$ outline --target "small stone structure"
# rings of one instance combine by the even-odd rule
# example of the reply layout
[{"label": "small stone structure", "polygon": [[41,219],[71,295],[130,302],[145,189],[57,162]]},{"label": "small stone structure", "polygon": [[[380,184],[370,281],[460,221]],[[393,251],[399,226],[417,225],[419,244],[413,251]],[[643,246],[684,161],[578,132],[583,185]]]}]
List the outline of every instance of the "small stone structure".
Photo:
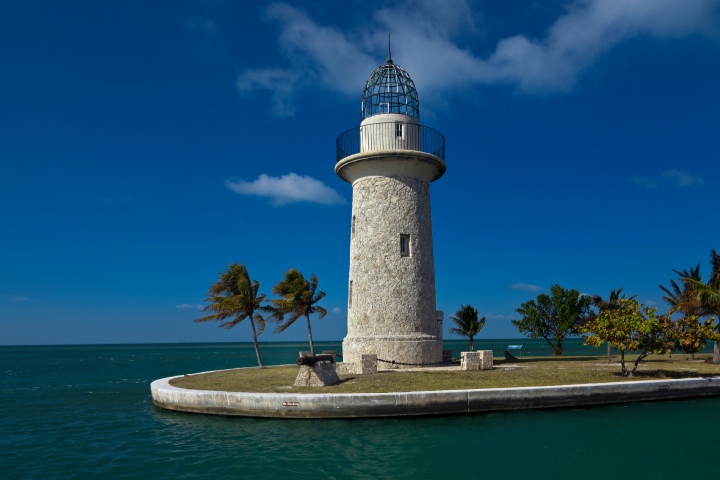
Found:
[{"label": "small stone structure", "polygon": [[[295,381],[294,386],[304,386],[319,387],[332,385],[340,381],[336,371],[336,363],[333,361],[319,361],[311,366],[305,365],[301,366]],[[299,357],[310,357],[312,352],[299,352]],[[322,352],[331,355],[335,352]]]},{"label": "small stone structure", "polygon": [[480,351],[465,352],[461,352],[461,370],[485,370],[493,368],[493,356],[491,350],[478,350]]},{"label": "small stone structure", "polygon": [[452,361],[452,350],[448,350],[444,349],[442,351],[442,362],[445,363],[451,363]]},{"label": "small stone structure", "polygon": [[360,362],[344,362],[336,365],[336,371],[340,374],[362,375],[367,374],[375,374],[378,370],[378,364],[377,355],[373,354],[360,354]]},{"label": "small stone structure", "polygon": [[311,366],[301,366],[295,381],[294,386],[304,386],[319,387],[331,385],[339,382],[339,378],[335,370],[335,365],[331,362],[319,362]]},{"label": "small stone structure", "polygon": [[378,369],[378,364],[377,355],[373,354],[361,354],[361,369],[360,374],[372,374],[377,373]]}]

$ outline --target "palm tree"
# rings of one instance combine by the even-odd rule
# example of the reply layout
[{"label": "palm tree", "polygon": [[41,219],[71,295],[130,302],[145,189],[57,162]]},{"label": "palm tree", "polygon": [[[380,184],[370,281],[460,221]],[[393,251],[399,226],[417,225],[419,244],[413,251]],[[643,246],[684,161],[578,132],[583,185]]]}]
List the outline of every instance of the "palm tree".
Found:
[{"label": "palm tree", "polygon": [[479,334],[480,330],[484,327],[486,320],[485,316],[478,320],[478,310],[470,305],[465,306],[461,305],[461,309],[456,312],[454,317],[449,317],[454,321],[458,328],[450,328],[448,332],[464,336],[469,337],[470,345],[470,350],[474,351],[474,337]]},{"label": "palm tree", "polygon": [[[317,277],[313,274],[308,282],[298,270],[292,269],[285,273],[285,278],[276,284],[272,292],[281,297],[270,301],[274,307],[273,317],[280,323],[274,332],[278,333],[283,332],[299,318],[305,315],[307,323],[311,355],[315,356],[313,343],[310,319],[310,315],[317,313],[320,320],[328,313],[325,308],[316,305],[326,294],[322,291],[317,291],[318,281]],[[286,321],[284,317],[289,313],[290,317]]]},{"label": "palm tree", "polygon": [[[706,284],[700,280],[688,277],[681,276],[679,280],[685,284],[688,290],[687,298],[675,309],[688,308],[692,307],[696,308],[699,315],[708,317],[713,316],[720,318],[720,256],[715,249],[711,249],[711,274]],[[715,339],[713,361],[714,364],[720,364],[720,332],[718,332]]]},{"label": "palm tree", "polygon": [[[617,290],[611,290],[608,300],[604,300],[599,294],[591,297],[592,305],[599,309],[599,315],[606,311],[613,310],[618,310],[620,307],[619,300],[626,298],[624,293],[621,298],[620,295],[623,289],[623,288],[622,286]],[[612,363],[612,346],[610,342],[607,343],[607,357],[608,363]],[[628,299],[631,300],[637,296],[634,295]]]},{"label": "palm tree", "polygon": [[[670,279],[670,289],[658,284],[658,287],[666,294],[661,298],[671,307],[671,311],[679,311],[685,315],[685,317],[692,316],[699,316],[698,306],[690,300],[692,286],[691,288],[688,283],[682,282],[682,289],[678,283]],[[694,268],[690,268],[689,273],[686,269],[681,272],[677,270],[672,270],[681,278],[692,279],[701,283],[700,263]],[[695,355],[692,351],[689,355],[690,360],[695,360]]]},{"label": "palm tree", "polygon": [[[221,272],[219,280],[212,285],[207,294],[205,301],[211,303],[202,310],[214,312],[204,317],[194,320],[194,322],[220,321],[229,320],[219,325],[220,328],[231,329],[245,319],[249,318],[252,330],[254,346],[259,366],[264,367],[261,358],[257,338],[265,329],[265,318],[258,311],[271,311],[270,307],[261,305],[267,295],[258,293],[259,282],[250,279],[247,269],[243,264],[239,265],[233,262],[225,272]],[[259,328],[256,332],[256,322]]]}]

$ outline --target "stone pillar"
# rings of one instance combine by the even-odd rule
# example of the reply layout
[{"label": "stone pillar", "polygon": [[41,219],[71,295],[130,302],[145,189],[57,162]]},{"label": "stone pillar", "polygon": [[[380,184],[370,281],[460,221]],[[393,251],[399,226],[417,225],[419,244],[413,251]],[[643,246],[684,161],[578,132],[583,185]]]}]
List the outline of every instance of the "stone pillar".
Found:
[{"label": "stone pillar", "polygon": [[377,373],[378,367],[377,355],[373,354],[361,354],[361,365],[360,374],[372,374]]},{"label": "stone pillar", "polygon": [[448,350],[444,349],[442,351],[442,362],[445,363],[451,363],[452,361],[452,350]]}]

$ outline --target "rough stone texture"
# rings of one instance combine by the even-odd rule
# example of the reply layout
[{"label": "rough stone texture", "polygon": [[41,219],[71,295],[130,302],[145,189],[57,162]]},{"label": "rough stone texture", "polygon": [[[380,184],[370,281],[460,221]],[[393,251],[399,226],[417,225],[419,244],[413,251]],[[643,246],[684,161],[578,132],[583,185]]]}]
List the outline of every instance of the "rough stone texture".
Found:
[{"label": "rough stone texture", "polygon": [[[348,308],[348,334],[343,343],[343,360],[358,364],[362,353],[375,353],[380,359],[415,364],[439,362],[442,357],[442,327],[437,320],[429,184],[421,180],[405,177],[398,178],[369,176],[357,180],[353,185],[353,219],[350,254],[350,273],[351,289]],[[400,234],[410,236],[410,256],[400,256]]]},{"label": "rough stone texture", "polygon": [[442,350],[442,359],[443,363],[451,363],[452,359],[452,350],[444,350],[446,349]]},{"label": "rough stone texture", "polygon": [[493,358],[491,350],[478,350],[480,351],[465,352],[461,352],[461,370],[485,370],[493,368]]},{"label": "rough stone texture", "polygon": [[360,362],[355,363],[343,362],[336,365],[336,370],[339,375],[352,375],[375,374],[378,370],[378,364],[377,355],[373,354],[362,354],[360,357]]},{"label": "rough stone texture", "polygon": [[294,386],[303,386],[320,387],[334,384],[339,382],[339,378],[336,372],[335,365],[333,362],[325,361],[315,363],[313,366],[301,366],[295,381]]},{"label": "rough stone texture", "polygon": [[478,352],[482,353],[481,369],[483,370],[492,369],[493,367],[493,355],[492,350],[481,350]]},{"label": "rough stone texture", "polygon": [[377,373],[378,369],[378,359],[377,355],[373,354],[361,354],[361,374],[373,374]]},{"label": "rough stone texture", "polygon": [[354,374],[360,370],[359,364],[344,362],[334,364],[336,365],[336,373],[339,375],[343,375]]},{"label": "rough stone texture", "polygon": [[481,370],[482,357],[480,352],[471,351],[473,352],[461,352],[461,370]]}]

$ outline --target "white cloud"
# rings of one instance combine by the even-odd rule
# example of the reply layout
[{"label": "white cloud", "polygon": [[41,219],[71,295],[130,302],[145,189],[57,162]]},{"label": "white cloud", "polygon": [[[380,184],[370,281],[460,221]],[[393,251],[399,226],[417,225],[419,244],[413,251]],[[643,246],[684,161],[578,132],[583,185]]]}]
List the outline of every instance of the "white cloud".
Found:
[{"label": "white cloud", "polygon": [[204,306],[200,304],[193,304],[181,303],[183,304],[176,305],[175,308],[184,310],[189,309],[194,309],[201,310],[205,307]]},{"label": "white cloud", "polygon": [[282,205],[297,202],[310,202],[328,205],[347,203],[335,190],[327,186],[321,181],[308,176],[303,176],[292,173],[278,177],[272,177],[263,173],[255,180],[250,182],[240,179],[232,179],[225,182],[228,189],[243,195],[249,195],[272,198],[275,205]]},{"label": "white cloud", "polygon": [[538,292],[543,290],[544,289],[540,286],[531,284],[521,283],[515,283],[508,286],[513,290],[532,292]]},{"label": "white cloud", "polygon": [[704,182],[703,178],[698,175],[695,175],[680,171],[678,170],[670,169],[663,172],[663,178],[678,187],[702,186]]},{"label": "white cloud", "polygon": [[29,297],[25,297],[18,296],[14,297],[11,297],[10,300],[12,302],[23,302],[29,300]]},{"label": "white cloud", "polygon": [[272,110],[279,117],[286,117],[294,115],[296,108],[292,102],[296,90],[301,86],[300,77],[297,71],[276,69],[258,69],[256,70],[247,70],[239,77],[236,84],[239,92],[243,94],[249,93],[256,89],[270,90],[272,92]]},{"label": "white cloud", "polygon": [[400,2],[392,7],[378,10],[368,22],[355,31],[316,22],[303,11],[288,4],[275,4],[267,9],[267,19],[280,25],[279,45],[291,63],[284,69],[248,68],[238,78],[238,88],[242,94],[259,88],[272,91],[274,112],[281,116],[293,114],[292,101],[297,92],[308,86],[321,86],[344,94],[357,95],[359,87],[378,64],[379,52],[385,52],[386,31],[393,31],[393,58],[409,71],[424,94],[435,96],[450,90],[482,84],[511,84],[526,92],[566,90],[572,88],[581,72],[595,62],[603,54],[622,42],[642,34],[665,38],[697,33],[712,33],[716,27],[715,9],[720,0],[695,0],[688,2],[673,0],[577,0],[549,27],[542,39],[520,34],[499,40],[493,52],[483,58],[473,51],[458,46],[452,39],[476,31],[474,17],[479,17],[466,0],[445,0],[441,9],[433,0],[419,0],[412,2]]},{"label": "white cloud", "polygon": [[338,307],[332,309],[332,313],[338,313],[343,312],[341,311],[343,310]]}]

